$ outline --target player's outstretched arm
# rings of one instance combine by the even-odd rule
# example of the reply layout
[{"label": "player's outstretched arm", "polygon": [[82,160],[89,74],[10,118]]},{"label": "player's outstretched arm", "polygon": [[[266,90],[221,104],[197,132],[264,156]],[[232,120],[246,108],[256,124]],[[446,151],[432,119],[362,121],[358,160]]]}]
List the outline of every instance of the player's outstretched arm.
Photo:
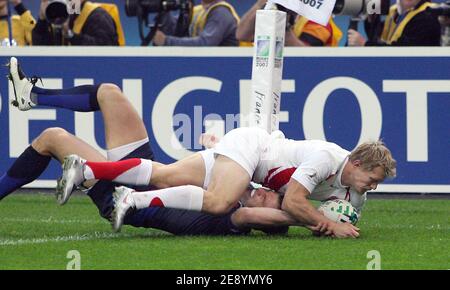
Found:
[{"label": "player's outstretched arm", "polygon": [[240,229],[246,230],[251,229],[261,230],[267,233],[286,233],[289,226],[302,226],[307,228],[313,232],[317,236],[324,235],[327,231],[327,226],[325,223],[321,222],[315,226],[306,226],[300,223],[294,218],[286,212],[278,209],[259,207],[244,207],[237,210],[231,217],[233,225]]},{"label": "player's outstretched arm", "polygon": [[306,199],[310,193],[307,188],[294,179],[291,179],[288,186],[282,206],[282,208],[300,223],[308,226],[317,227],[321,223],[326,224],[326,230],[325,234],[341,238],[347,237],[351,237],[355,238],[359,236],[358,228],[350,224],[339,224],[331,221],[317,211],[317,209]]},{"label": "player's outstretched arm", "polygon": [[288,226],[293,225],[297,225],[302,226],[297,222],[298,221],[286,212],[278,209],[263,207],[243,207],[234,212],[231,218],[234,225],[239,228],[246,228],[263,229],[269,227]]}]

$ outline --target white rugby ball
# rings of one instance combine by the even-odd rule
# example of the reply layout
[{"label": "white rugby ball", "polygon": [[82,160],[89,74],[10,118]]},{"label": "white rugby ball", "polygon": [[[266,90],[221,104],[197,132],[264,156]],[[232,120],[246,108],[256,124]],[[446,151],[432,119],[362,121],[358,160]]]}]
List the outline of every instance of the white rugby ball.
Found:
[{"label": "white rugby ball", "polygon": [[352,205],[348,201],[340,199],[335,199],[324,202],[318,207],[318,211],[322,212],[327,218],[333,221],[340,223],[350,223],[354,225],[357,223],[359,217],[357,212]]}]

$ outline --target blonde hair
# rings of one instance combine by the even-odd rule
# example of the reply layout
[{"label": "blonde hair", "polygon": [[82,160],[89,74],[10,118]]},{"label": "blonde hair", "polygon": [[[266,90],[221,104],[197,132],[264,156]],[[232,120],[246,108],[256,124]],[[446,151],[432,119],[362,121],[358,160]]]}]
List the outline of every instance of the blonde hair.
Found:
[{"label": "blonde hair", "polygon": [[379,141],[366,142],[360,145],[352,151],[349,157],[349,160],[352,161],[360,160],[362,168],[366,170],[371,171],[375,168],[380,166],[384,169],[385,177],[392,178],[396,177],[396,161],[393,157],[389,149],[388,149],[383,141],[379,140]]}]

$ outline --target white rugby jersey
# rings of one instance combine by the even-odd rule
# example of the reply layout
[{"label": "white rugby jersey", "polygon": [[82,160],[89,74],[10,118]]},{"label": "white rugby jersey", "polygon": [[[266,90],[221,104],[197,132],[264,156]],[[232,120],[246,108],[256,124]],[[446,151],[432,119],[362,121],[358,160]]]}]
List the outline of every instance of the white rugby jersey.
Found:
[{"label": "white rugby jersey", "polygon": [[333,143],[317,140],[307,140],[299,141],[287,139],[271,139],[267,145],[267,152],[264,153],[265,158],[259,161],[252,180],[278,192],[285,193],[287,188],[287,184],[291,177],[300,183],[308,189],[310,193],[309,199],[323,201],[334,199],[343,199],[349,201],[355,208],[359,214],[366,199],[366,193],[360,194],[346,186],[342,185],[341,180],[343,169],[348,159],[350,152]]}]

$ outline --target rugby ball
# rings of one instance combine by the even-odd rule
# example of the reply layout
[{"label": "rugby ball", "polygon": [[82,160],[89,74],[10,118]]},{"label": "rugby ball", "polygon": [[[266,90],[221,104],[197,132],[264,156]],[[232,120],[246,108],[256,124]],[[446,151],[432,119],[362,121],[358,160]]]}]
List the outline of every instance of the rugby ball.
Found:
[{"label": "rugby ball", "polygon": [[327,218],[333,221],[340,223],[350,223],[354,225],[356,224],[359,218],[357,212],[352,205],[348,201],[339,199],[335,199],[324,202],[318,207],[318,211],[323,213]]}]

